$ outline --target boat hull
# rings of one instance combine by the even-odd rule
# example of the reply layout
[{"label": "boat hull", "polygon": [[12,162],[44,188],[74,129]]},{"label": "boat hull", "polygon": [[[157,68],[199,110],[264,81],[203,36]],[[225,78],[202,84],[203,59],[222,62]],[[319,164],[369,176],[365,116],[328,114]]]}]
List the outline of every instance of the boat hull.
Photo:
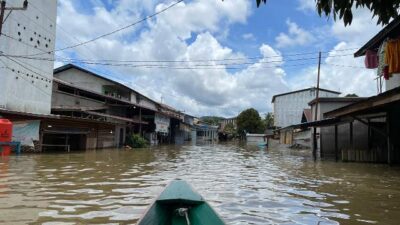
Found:
[{"label": "boat hull", "polygon": [[[138,222],[137,225],[188,225],[188,221],[192,225],[225,225],[225,223],[206,201],[197,193],[183,180],[174,180],[169,184],[155,201],[150,206],[143,216]],[[177,212],[181,209],[187,209],[187,214],[182,215]]]}]

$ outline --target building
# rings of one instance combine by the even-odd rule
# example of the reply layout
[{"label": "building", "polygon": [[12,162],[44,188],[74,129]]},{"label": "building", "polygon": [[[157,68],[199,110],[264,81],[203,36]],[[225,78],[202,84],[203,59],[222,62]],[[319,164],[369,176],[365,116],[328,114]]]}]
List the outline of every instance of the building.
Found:
[{"label": "building", "polygon": [[231,124],[233,125],[234,129],[237,129],[237,117],[232,117],[234,118],[225,118],[220,121],[219,130],[219,132],[223,132],[225,128],[226,125]]},{"label": "building", "polygon": [[[309,104],[311,107],[311,114],[315,115],[317,109],[317,118],[312,116],[311,122],[317,121],[321,121],[325,119],[324,114],[326,113],[363,100],[367,98],[359,97],[333,97],[329,98],[321,98],[312,100]],[[316,129],[316,140],[312,138],[314,135],[314,131],[312,128],[310,134],[311,146],[309,147],[313,147],[315,143],[313,142],[317,141],[316,145],[319,150],[320,156],[325,157],[335,157],[335,128],[330,126],[327,127],[320,127]],[[359,149],[368,146],[366,141],[368,133],[363,124],[357,121],[355,121],[348,124],[347,123],[338,125],[338,132],[340,133],[342,141],[338,143],[340,148],[345,147],[346,144],[350,142],[350,135],[348,127],[352,125],[353,131],[352,135],[355,137],[352,139],[354,147]]]},{"label": "building", "polygon": [[[56,35],[56,26],[57,4],[57,0],[30,0],[26,9],[22,10],[5,11],[7,16],[5,19],[0,37],[0,71],[1,77],[0,88],[1,92],[0,97],[0,108],[9,111],[14,111],[26,113],[43,114],[50,114],[51,108],[51,99],[53,76],[53,64]],[[16,0],[14,1],[6,1],[6,7],[11,6],[18,7],[23,6],[23,0]],[[37,57],[49,59],[40,61],[30,58]],[[14,57],[16,56],[27,56],[25,57]]]},{"label": "building", "polygon": [[151,144],[166,143],[182,143],[190,138],[193,127],[193,117],[188,116],[169,106],[152,100],[127,86],[75,65],[69,64],[54,70],[54,75],[52,83],[51,114],[47,115],[6,110],[0,108],[0,115],[11,120],[19,126],[25,126],[31,132],[20,137],[19,140],[30,140],[28,144],[30,151],[66,150],[70,151],[77,150],[121,147],[125,145],[127,137],[133,134],[139,134],[147,139]]},{"label": "building", "polygon": [[[386,65],[388,73],[381,73],[379,67],[377,75],[378,80],[384,80],[385,86],[385,92],[380,88],[379,94],[360,101],[325,113],[324,117],[335,122],[334,126],[335,130],[335,145],[336,159],[347,161],[376,162],[389,164],[400,163],[400,124],[400,85],[400,50],[397,48],[388,55],[384,51],[388,49],[383,47],[390,43],[400,46],[400,17],[397,17],[385,27],[354,54],[355,57],[378,57],[378,61],[384,58],[391,63]],[[356,122],[361,123],[366,131],[367,135],[363,140],[365,144],[362,148],[356,147],[356,138],[353,132],[359,132],[359,129],[351,125]],[[339,130],[339,125],[347,122],[348,136]],[[350,139],[345,146],[339,146],[345,135]],[[383,55],[379,52],[384,48]]]},{"label": "building", "polygon": [[129,87],[82,68],[71,64],[57,68],[54,72],[55,82],[52,103],[52,113],[60,115],[68,115],[81,118],[91,118],[97,120],[112,122],[115,126],[114,132],[108,132],[98,131],[103,134],[100,140],[110,140],[105,144],[98,147],[115,147],[124,145],[127,136],[137,132],[150,141],[151,144],[166,143],[180,143],[183,139],[180,128],[185,129],[181,124],[184,119],[179,111],[165,104],[159,103],[137,92]]},{"label": "building", "polygon": [[[316,98],[316,90],[318,89],[314,88],[310,88],[274,95],[272,99],[274,114],[274,126],[281,128],[300,123],[301,122],[304,109],[309,108],[308,103],[312,100]],[[339,96],[340,92],[333,91],[325,89],[319,89],[319,97],[335,97]]]},{"label": "building", "polygon": [[[313,140],[321,139],[320,148],[314,144],[313,154],[316,158],[319,150],[321,157],[334,156],[335,160],[362,162],[372,162],[392,164],[400,164],[400,119],[398,115],[400,115],[400,50],[394,46],[400,46],[400,16],[391,22],[361,48],[354,55],[357,57],[366,56],[366,68],[375,68],[379,67],[377,71],[378,85],[378,95],[367,98],[361,98],[333,104],[322,99],[316,99],[311,102],[314,112],[318,107],[318,120],[293,126],[293,128],[305,129],[313,126],[316,130],[313,134]],[[389,42],[393,45],[390,50],[390,54],[386,54]],[[384,79],[385,87],[385,92],[380,85]],[[388,64],[383,63],[385,60]]]}]

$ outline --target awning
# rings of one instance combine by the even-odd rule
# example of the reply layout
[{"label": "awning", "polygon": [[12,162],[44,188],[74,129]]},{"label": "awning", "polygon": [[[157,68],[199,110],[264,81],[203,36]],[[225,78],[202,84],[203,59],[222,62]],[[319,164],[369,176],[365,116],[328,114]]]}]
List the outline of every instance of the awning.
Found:
[{"label": "awning", "polygon": [[337,124],[343,123],[346,121],[343,121],[338,118],[331,118],[329,119],[324,119],[322,120],[309,122],[297,124],[281,128],[276,130],[277,131],[285,130],[300,129],[304,129],[312,127],[318,127],[331,126]]},{"label": "awning", "polygon": [[383,93],[352,104],[343,107],[329,112],[324,113],[324,116],[329,118],[347,116],[351,116],[363,114],[367,114],[383,112],[387,106],[394,104],[400,104],[400,87],[399,87]]},{"label": "awning", "polygon": [[122,117],[106,114],[97,112],[89,111],[85,111],[83,112],[91,115],[101,116],[118,120],[128,122],[139,124],[148,124],[148,122],[142,121],[137,120],[124,117]]}]

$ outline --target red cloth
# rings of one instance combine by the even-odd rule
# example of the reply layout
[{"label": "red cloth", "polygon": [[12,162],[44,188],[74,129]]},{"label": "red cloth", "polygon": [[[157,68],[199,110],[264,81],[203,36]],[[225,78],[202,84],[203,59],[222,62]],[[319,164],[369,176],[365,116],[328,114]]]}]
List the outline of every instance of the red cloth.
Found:
[{"label": "red cloth", "polygon": [[374,69],[378,67],[378,57],[377,52],[370,50],[366,50],[365,59],[365,64],[366,68],[370,69]]},{"label": "red cloth", "polygon": [[383,76],[385,80],[389,80],[390,77],[389,72],[389,67],[387,66],[385,66],[383,70]]}]

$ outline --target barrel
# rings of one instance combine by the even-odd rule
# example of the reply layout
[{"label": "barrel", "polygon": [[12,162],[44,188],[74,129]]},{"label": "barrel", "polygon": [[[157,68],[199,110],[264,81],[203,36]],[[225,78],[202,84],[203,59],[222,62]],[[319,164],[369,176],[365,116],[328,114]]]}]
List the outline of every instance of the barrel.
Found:
[{"label": "barrel", "polygon": [[[7,119],[1,119],[0,117],[0,142],[11,142],[12,140],[12,129],[13,125],[12,122]],[[5,145],[1,146],[0,147],[2,148],[1,155],[9,155],[11,151],[11,146]]]}]

